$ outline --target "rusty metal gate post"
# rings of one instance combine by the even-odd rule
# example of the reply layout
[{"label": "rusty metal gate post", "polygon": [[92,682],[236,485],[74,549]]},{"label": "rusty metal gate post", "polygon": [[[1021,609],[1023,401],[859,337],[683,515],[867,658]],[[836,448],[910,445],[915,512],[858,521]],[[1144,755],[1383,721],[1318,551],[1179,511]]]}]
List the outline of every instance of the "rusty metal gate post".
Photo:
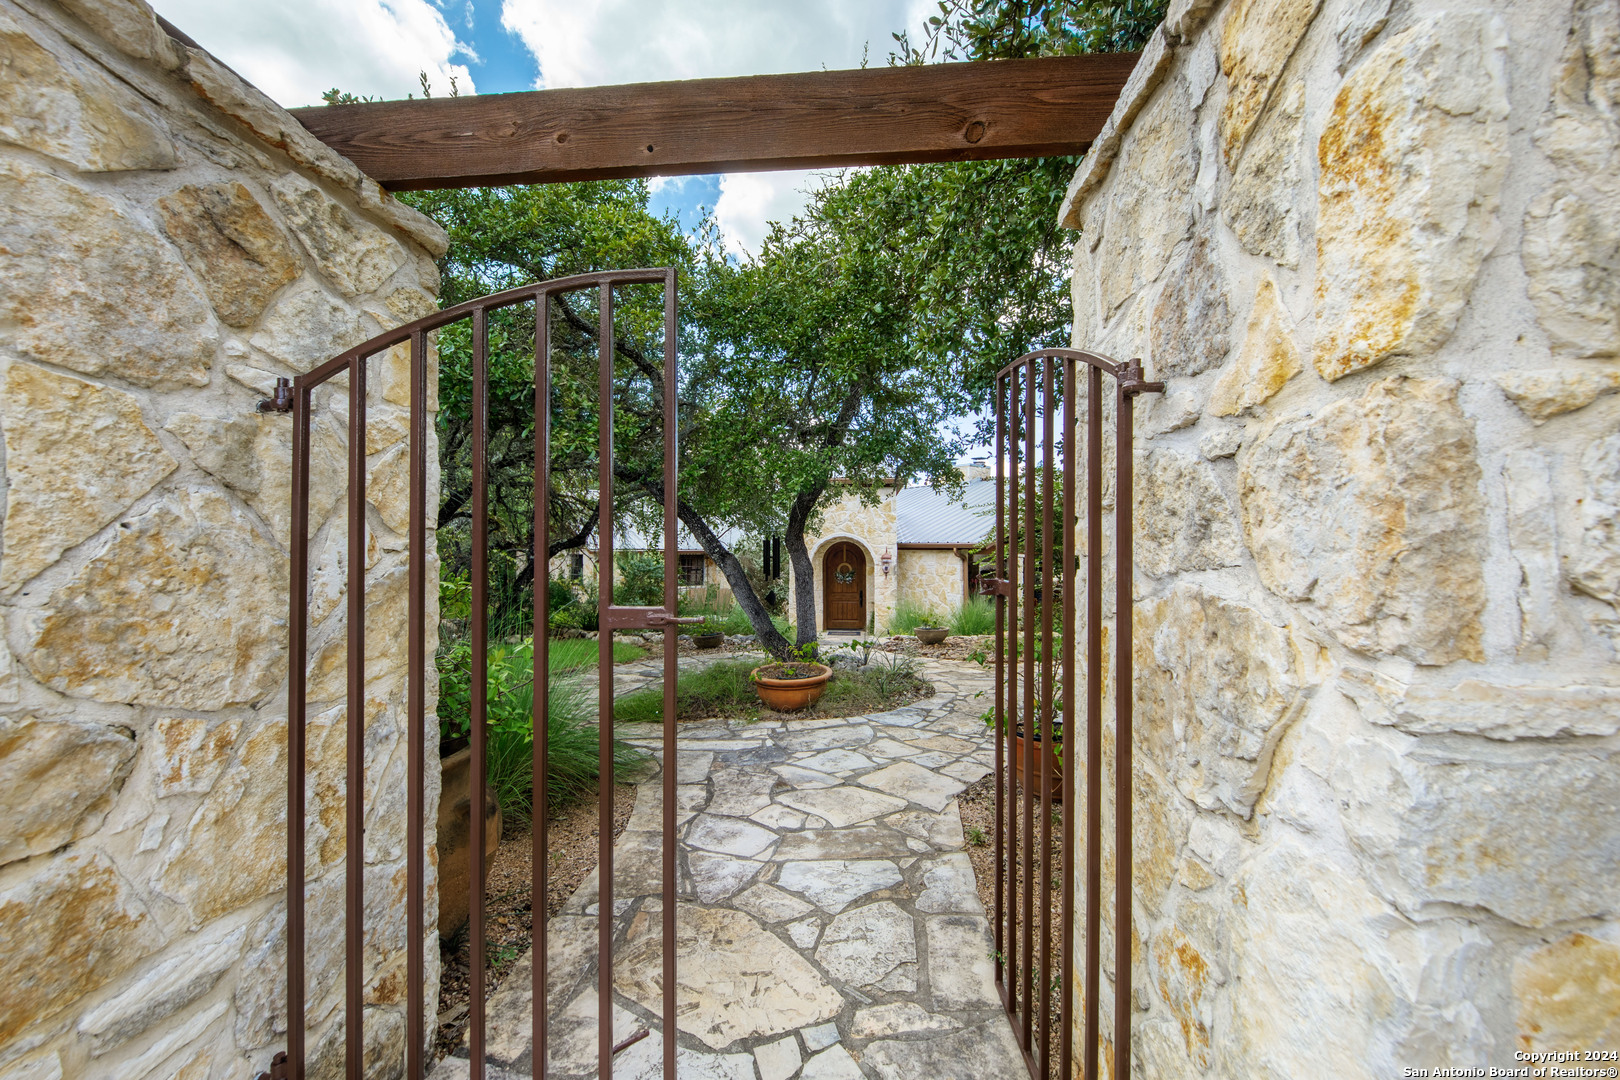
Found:
[{"label": "rusty metal gate post", "polygon": [[[472,775],[470,926],[472,972],[469,1011],[470,1080],[482,1080],[485,1073],[484,904],[485,816],[476,809],[485,774],[488,677],[487,531],[488,312],[526,302],[535,303],[534,464],[533,780],[535,805],[532,871],[533,1057],[536,1080],[546,1076],[546,907],[548,849],[546,833],[547,595],[550,409],[549,308],[551,296],[596,287],[600,298],[600,563],[605,584],[599,595],[600,728],[599,1076],[610,1077],[612,1055],[626,1044],[612,1046],[612,819],[613,815],[612,630],[665,630],[662,925],[663,934],[664,1077],[675,1080],[675,729],[676,633],[682,621],[676,617],[677,340],[676,271],[668,268],[587,274],[524,286],[454,306],[372,338],[278,388],[260,410],[293,413],[289,627],[287,890],[287,1051],[277,1054],[267,1079],[303,1080],[306,1074],[305,887],[310,444],[313,391],[341,374],[349,379],[349,454],[347,624],[344,995],[345,1076],[353,1080],[363,1077],[364,748],[367,361],[408,341],[410,360],[407,682],[406,1079],[424,1080],[428,1045],[425,975],[425,877],[427,494],[427,334],[462,319],[471,319],[473,340],[471,714]],[[625,607],[612,604],[612,477],[613,288],[639,284],[664,286],[665,334],[663,371],[665,586],[663,607]]]},{"label": "rusty metal gate post", "polygon": [[[994,934],[996,981],[1031,1075],[1039,1080],[1073,1076],[1073,994],[1076,759],[1057,750],[1076,715],[1076,533],[1077,397],[1086,400],[1085,566],[1085,924],[1083,1058],[1085,1080],[1099,1078],[1101,953],[1102,662],[1103,376],[1115,381],[1115,829],[1116,863],[1114,910],[1115,952],[1113,1078],[1129,1076],[1131,970],[1132,538],[1132,415],[1136,395],[1163,391],[1163,384],[1145,381],[1139,360],[1122,363],[1086,350],[1049,349],[1028,353],[998,373],[995,382],[996,478],[995,577],[981,588],[996,599]],[[1053,873],[1061,873],[1059,975],[1053,979]],[[1063,803],[1062,831],[1053,850],[1053,799]],[[1062,507],[1056,508],[1056,450],[1062,446]],[[1055,634],[1054,600],[1061,600],[1062,634]],[[1056,672],[1061,672],[1061,699],[1053,702]],[[1061,791],[1053,791],[1054,774],[1061,771]]]}]

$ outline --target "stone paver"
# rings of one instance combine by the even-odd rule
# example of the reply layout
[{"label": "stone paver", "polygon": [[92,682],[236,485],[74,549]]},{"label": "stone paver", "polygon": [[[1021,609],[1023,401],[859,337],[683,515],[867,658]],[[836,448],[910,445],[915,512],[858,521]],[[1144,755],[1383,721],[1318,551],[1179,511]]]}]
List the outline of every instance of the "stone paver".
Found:
[{"label": "stone paver", "polygon": [[[767,1080],[875,1080],[879,1078],[1003,1078],[1021,1075],[1025,1067],[993,985],[989,926],[978,901],[955,797],[989,768],[990,745],[977,692],[990,686],[990,675],[971,663],[933,660],[922,665],[937,693],[900,710],[834,721],[682,723],[676,752],[679,792],[678,1016],[681,1077]],[[661,1078],[661,778],[642,783],[630,823],[615,846],[615,1036],[652,1031],[616,1058],[614,1076]],[[548,970],[551,1074],[561,1080],[595,1077],[597,882],[593,874],[549,924]],[[531,1073],[529,961],[525,958],[490,1002],[490,1062],[514,1078]],[[616,694],[656,684],[662,661],[648,660],[615,671]],[[620,735],[663,758],[657,725],[621,725]],[[466,1062],[447,1059],[442,1077],[465,1076]],[[683,670],[719,658],[682,657]]]}]

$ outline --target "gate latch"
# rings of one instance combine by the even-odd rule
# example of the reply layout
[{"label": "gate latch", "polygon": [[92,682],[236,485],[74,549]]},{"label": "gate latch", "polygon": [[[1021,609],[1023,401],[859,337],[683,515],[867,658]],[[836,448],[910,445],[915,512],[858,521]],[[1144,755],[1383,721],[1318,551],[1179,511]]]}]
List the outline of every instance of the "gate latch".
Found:
[{"label": "gate latch", "polygon": [[679,617],[660,607],[620,606],[607,607],[601,618],[602,629],[617,630],[660,629],[673,625],[695,624],[703,622],[703,617]]},{"label": "gate latch", "polygon": [[269,1071],[260,1074],[257,1080],[287,1080],[289,1073],[288,1056],[285,1051],[280,1051],[273,1057]]},{"label": "gate latch", "polygon": [[1013,587],[1011,581],[1006,579],[986,578],[980,578],[980,589],[981,595],[990,596],[1000,596],[1014,597]]}]

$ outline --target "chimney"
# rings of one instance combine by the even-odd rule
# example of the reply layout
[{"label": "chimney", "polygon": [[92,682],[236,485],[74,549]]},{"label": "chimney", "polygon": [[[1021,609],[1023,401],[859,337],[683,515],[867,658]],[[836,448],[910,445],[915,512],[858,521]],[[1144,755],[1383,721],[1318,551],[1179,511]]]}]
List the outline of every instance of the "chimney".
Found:
[{"label": "chimney", "polygon": [[967,481],[988,480],[994,480],[994,472],[989,466],[988,459],[983,457],[977,457],[970,459],[969,465],[963,469]]}]

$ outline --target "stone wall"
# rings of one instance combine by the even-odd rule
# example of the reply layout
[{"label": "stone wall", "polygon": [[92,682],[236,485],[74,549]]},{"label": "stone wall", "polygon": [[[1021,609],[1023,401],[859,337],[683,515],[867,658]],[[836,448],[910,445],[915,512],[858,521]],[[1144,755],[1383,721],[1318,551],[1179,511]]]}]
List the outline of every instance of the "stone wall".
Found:
[{"label": "stone wall", "polygon": [[901,548],[897,553],[896,571],[898,599],[927,609],[943,620],[964,601],[966,564],[956,550]]},{"label": "stone wall", "polygon": [[[0,0],[0,430],[4,444],[0,570],[0,1077],[35,1079],[99,1076],[198,1080],[255,1076],[284,1045],[287,610],[291,418],[254,412],[277,375],[293,375],[390,326],[435,310],[443,232],[387,195],[219,62],[168,37],[141,0]],[[402,1049],[404,984],[404,581],[407,364],[397,355],[374,366],[369,452],[366,909],[367,1036],[374,1075],[393,1075]],[[343,828],[346,383],[318,392],[312,451],[308,1018],[315,1076],[338,1076],[341,1063]],[[429,845],[437,800],[435,775],[427,809]]]},{"label": "stone wall", "polygon": [[[829,545],[844,538],[855,542],[866,555],[868,626],[883,634],[892,618],[897,597],[897,577],[892,564],[890,574],[882,573],[881,556],[886,550],[893,561],[896,554],[896,515],[894,498],[886,497],[870,505],[857,496],[845,494],[824,510],[819,528],[806,539],[814,569],[817,628],[819,634],[825,627],[825,608],[823,591],[824,557]],[[797,620],[791,565],[784,565],[784,578],[789,585],[788,618]]]},{"label": "stone wall", "polygon": [[1078,171],[1061,213],[1077,235],[1074,342],[1122,358],[1140,356],[1169,393],[1143,402],[1138,425],[1136,877],[1133,1076],[1389,1076],[1407,1067],[1512,1065],[1515,1052],[1620,1047],[1620,510],[1620,2],[1609,0],[1524,4],[1419,0],[1174,0],[1106,130]]}]

